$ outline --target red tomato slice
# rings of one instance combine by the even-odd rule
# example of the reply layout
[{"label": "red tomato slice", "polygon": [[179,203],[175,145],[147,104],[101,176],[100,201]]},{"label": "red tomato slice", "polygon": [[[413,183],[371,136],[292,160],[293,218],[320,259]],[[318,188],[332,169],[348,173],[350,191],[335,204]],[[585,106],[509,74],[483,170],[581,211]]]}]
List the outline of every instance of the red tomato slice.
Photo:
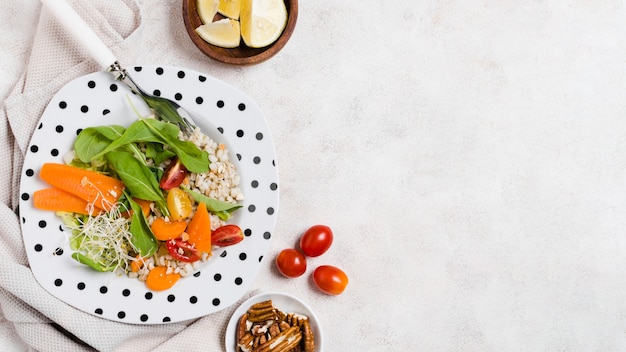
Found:
[{"label": "red tomato slice", "polygon": [[187,173],[187,169],[180,161],[177,157],[174,157],[164,171],[163,175],[160,181],[160,188],[164,190],[168,190],[178,186],[182,183]]},{"label": "red tomato slice", "polygon": [[179,239],[172,239],[174,240],[169,240],[165,243],[170,254],[174,259],[185,262],[194,262],[200,259],[200,252],[195,248],[187,242]]},{"label": "red tomato slice", "polygon": [[220,227],[213,231],[211,235],[211,244],[219,246],[228,246],[233,245],[240,242],[244,239],[244,235],[241,229],[236,225],[232,224],[228,224]]}]

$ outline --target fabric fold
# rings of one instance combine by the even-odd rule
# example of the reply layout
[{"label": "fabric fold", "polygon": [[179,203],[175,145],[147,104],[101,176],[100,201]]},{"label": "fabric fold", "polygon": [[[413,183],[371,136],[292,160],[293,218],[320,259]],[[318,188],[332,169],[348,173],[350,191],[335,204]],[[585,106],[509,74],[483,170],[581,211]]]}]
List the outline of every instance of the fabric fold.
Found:
[{"label": "fabric fold", "polygon": [[[53,297],[39,285],[29,268],[21,234],[18,204],[19,183],[23,161],[32,135],[48,103],[60,88],[77,77],[100,70],[95,61],[88,58],[51,14],[44,7],[41,12],[29,60],[24,71],[0,110],[0,145],[3,161],[0,165],[0,178],[11,181],[0,184],[0,222],[4,225],[0,229],[0,334],[17,334],[28,351],[147,351],[200,350],[216,351],[224,349],[224,336],[227,322],[238,304],[219,312],[192,321],[158,325],[131,325],[108,320],[83,312]],[[135,62],[141,31],[141,10],[136,0],[67,0],[70,4],[113,52],[121,63]],[[237,303],[250,297],[255,292],[250,292]]]}]

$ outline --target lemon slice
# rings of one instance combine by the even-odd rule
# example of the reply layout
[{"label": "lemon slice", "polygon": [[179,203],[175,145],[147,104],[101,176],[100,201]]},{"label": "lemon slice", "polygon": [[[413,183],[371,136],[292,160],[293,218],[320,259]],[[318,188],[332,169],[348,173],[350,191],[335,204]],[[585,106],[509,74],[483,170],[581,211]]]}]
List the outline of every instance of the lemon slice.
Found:
[{"label": "lemon slice", "polygon": [[197,10],[200,18],[204,24],[207,24],[213,22],[214,17],[218,10],[218,4],[219,0],[197,0]]},{"label": "lemon slice", "polygon": [[250,47],[257,48],[268,46],[278,39],[285,27],[287,22],[287,12],[285,4],[283,0],[242,0],[240,17],[241,27],[241,35],[245,44]]},{"label": "lemon slice", "polygon": [[240,25],[238,21],[226,18],[197,27],[195,31],[201,38],[211,44],[225,48],[233,48],[239,46],[241,37],[240,36]]},{"label": "lemon slice", "polygon": [[219,0],[219,3],[217,9],[218,12],[226,17],[237,20],[238,18],[239,20],[241,5],[241,0]]}]

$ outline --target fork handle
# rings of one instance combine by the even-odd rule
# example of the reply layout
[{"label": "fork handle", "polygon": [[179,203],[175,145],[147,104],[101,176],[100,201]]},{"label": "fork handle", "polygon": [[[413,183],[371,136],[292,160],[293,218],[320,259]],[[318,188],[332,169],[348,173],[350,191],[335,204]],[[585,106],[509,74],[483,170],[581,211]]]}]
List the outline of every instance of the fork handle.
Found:
[{"label": "fork handle", "polygon": [[68,3],[66,0],[40,0],[53,14],[70,34],[74,38],[78,41],[89,54],[102,68],[107,69],[113,66],[116,61],[115,55],[112,52],[88,25]]}]

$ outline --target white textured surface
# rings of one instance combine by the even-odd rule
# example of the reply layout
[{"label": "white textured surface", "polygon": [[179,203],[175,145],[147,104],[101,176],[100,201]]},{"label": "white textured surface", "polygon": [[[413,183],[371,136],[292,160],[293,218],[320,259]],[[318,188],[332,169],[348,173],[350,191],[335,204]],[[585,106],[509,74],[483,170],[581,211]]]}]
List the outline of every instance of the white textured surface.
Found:
[{"label": "white textured surface", "polygon": [[[269,259],[253,288],[292,293],[311,305],[324,324],[327,351],[618,351],[626,349],[626,164],[626,10],[622,1],[396,1],[391,3],[372,0],[345,2],[302,1],[295,33],[283,51],[269,61],[256,66],[233,67],[210,60],[194,47],[184,31],[180,1],[142,1],[143,27],[137,64],[175,65],[203,71],[241,89],[256,99],[266,116],[277,148],[281,197],[278,225],[269,257],[294,244],[308,226],[321,222],[334,228],[335,243],[328,253],[310,261],[306,276],[290,280],[281,278]],[[29,53],[40,10],[37,0],[0,3],[0,40],[0,97],[4,100],[19,77]],[[336,264],[349,274],[351,281],[344,295],[332,297],[316,292],[308,276],[320,264]],[[21,345],[3,321],[0,338],[16,348]]]}]

